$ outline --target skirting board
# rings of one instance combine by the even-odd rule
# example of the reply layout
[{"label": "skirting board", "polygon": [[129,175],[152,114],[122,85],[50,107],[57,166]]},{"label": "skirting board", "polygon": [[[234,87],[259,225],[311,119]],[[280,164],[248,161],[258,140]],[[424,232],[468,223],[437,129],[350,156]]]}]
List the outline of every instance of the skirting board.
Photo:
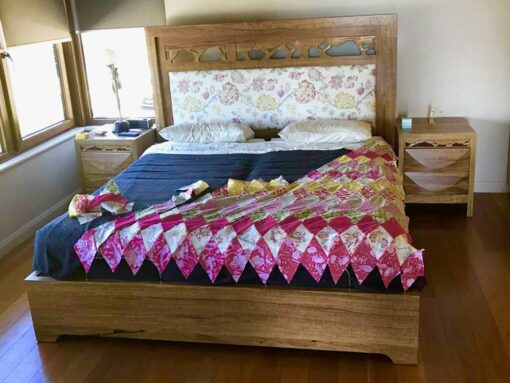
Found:
[{"label": "skirting board", "polygon": [[510,184],[508,184],[504,181],[482,181],[476,182],[475,180],[475,193],[510,193]]},{"label": "skirting board", "polygon": [[79,193],[82,190],[78,189],[61,199],[60,201],[31,220],[2,240],[0,242],[0,259],[16,247],[34,235],[37,230],[65,211],[69,203],[75,194]]}]

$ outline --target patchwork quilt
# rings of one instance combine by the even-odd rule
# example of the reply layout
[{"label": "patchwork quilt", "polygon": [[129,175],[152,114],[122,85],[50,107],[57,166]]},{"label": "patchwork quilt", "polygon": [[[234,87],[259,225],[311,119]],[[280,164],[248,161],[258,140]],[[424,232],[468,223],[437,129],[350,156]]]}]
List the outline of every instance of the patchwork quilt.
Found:
[{"label": "patchwork quilt", "polygon": [[184,277],[188,278],[195,267],[202,267],[213,283],[224,266],[237,283],[247,264],[252,266],[262,283],[266,283],[273,268],[277,267],[289,284],[301,264],[316,281],[320,281],[327,267],[335,283],[350,264],[360,284],[377,267],[386,288],[394,278],[400,278],[404,290],[408,290],[417,278],[424,275],[423,251],[412,247],[403,202],[404,197],[394,153],[388,144],[379,139],[372,139],[345,155],[339,157],[290,184],[279,180],[266,185],[273,185],[229,194],[228,185],[204,196],[193,202],[177,206],[172,201],[155,205],[123,216],[87,231],[74,245],[77,256],[87,273],[98,255],[103,257],[113,272],[124,257],[133,274],[137,273],[145,259],[149,259],[161,274],[173,258]]}]

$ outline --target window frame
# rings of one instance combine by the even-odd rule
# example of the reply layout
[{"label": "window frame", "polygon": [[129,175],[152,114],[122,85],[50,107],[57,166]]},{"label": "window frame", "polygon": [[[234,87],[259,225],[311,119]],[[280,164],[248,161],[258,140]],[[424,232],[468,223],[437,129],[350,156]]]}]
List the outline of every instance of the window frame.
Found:
[{"label": "window frame", "polygon": [[9,150],[7,146],[7,141],[5,137],[6,133],[6,129],[4,129],[4,125],[2,119],[0,119],[0,163],[9,158]]},{"label": "window frame", "polygon": [[9,158],[12,150],[10,132],[8,128],[9,124],[7,113],[7,107],[4,96],[5,94],[4,89],[3,74],[0,67],[0,150],[0,163]]},{"label": "window frame", "polygon": [[117,118],[94,118],[93,115],[92,104],[90,96],[89,83],[86,66],[84,50],[81,35],[81,33],[77,33],[75,36],[75,41],[77,60],[79,67],[79,71],[81,80],[82,92],[82,103],[84,114],[84,120],[87,125],[98,125],[109,124],[113,123],[119,119]]},{"label": "window frame", "polygon": [[7,126],[10,127],[11,155],[14,152],[22,152],[35,146],[67,130],[71,129],[74,125],[74,115],[71,100],[71,95],[69,87],[68,72],[64,55],[64,44],[71,44],[67,42],[52,43],[57,61],[58,72],[62,94],[62,103],[64,114],[64,120],[55,123],[23,138],[21,135],[19,123],[16,111],[16,107],[13,95],[12,84],[9,72],[8,64],[5,58],[2,61],[3,82],[5,90],[4,94],[7,105],[7,112],[10,122]]},{"label": "window frame", "polygon": [[[86,125],[97,125],[112,124],[119,120],[117,117],[107,118],[99,118],[93,116],[93,112],[88,78],[84,51],[81,33],[76,33],[73,38],[76,49],[76,56],[78,65],[77,70],[80,76],[80,80],[82,95],[82,105],[84,114],[83,116]],[[151,64],[150,60],[151,60],[149,48],[147,41],[146,33],[145,35],[145,39],[147,46],[147,51],[149,62],[149,69]],[[150,79],[153,90],[152,95],[154,99],[154,84],[151,71],[149,71]],[[154,116],[150,118],[156,118],[154,110]]]}]

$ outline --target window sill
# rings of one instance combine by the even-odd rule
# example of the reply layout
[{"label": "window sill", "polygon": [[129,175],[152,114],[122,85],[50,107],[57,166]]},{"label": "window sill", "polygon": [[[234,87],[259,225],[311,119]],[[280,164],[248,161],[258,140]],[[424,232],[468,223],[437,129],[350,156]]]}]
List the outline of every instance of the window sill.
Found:
[{"label": "window sill", "polygon": [[57,146],[66,141],[73,139],[76,133],[83,130],[83,128],[72,128],[57,136],[21,153],[15,155],[11,158],[1,163],[0,164],[0,174],[9,170]]}]

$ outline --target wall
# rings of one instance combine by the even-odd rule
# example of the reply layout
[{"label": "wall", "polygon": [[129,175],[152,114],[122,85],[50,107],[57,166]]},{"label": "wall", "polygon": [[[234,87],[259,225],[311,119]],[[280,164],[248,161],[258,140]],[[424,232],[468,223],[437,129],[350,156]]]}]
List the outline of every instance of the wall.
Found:
[{"label": "wall", "polygon": [[510,191],[506,183],[506,161],[508,150],[510,118],[510,1],[506,0],[341,0],[253,0],[249,1],[229,0],[166,0],[167,23],[172,24],[191,24],[213,22],[260,20],[267,19],[397,13],[399,18],[398,64],[398,112],[414,116],[426,116],[429,103],[442,111],[441,116],[465,116],[469,118],[472,126],[478,133],[478,151],[475,190],[479,192],[500,191]]},{"label": "wall", "polygon": [[73,139],[75,131],[73,130],[37,148],[22,154],[16,160],[20,162],[14,166],[5,163],[0,165],[0,195],[2,199],[0,206],[0,257],[4,255],[15,246],[30,237],[35,230],[65,210],[72,196],[78,191],[81,186]]}]

